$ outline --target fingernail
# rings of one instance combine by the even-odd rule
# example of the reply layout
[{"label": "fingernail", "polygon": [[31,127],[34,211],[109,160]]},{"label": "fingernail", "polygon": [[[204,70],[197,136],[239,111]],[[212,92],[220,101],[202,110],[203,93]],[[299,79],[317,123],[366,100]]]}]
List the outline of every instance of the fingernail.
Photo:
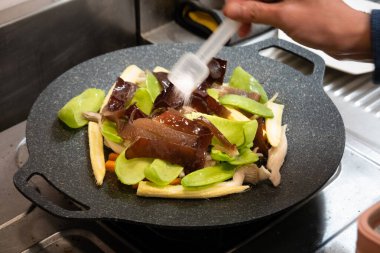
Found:
[{"label": "fingernail", "polygon": [[227,10],[227,14],[231,17],[235,17],[234,18],[241,16],[242,10],[240,4],[236,3],[232,3],[228,6]]}]

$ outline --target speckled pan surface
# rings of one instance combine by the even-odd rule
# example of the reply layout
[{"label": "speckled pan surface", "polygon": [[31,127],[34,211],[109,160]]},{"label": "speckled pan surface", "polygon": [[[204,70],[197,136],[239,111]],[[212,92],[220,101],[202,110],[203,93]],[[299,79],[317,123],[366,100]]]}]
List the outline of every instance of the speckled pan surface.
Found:
[{"label": "speckled pan surface", "polygon": [[[96,187],[92,173],[88,151],[87,128],[73,130],[66,127],[57,119],[57,112],[68,100],[90,87],[95,87],[108,90],[117,77],[127,65],[135,64],[144,69],[152,69],[157,65],[169,68],[186,51],[196,51],[198,45],[150,45],[120,50],[100,56],[85,62],[71,69],[59,77],[44,90],[35,103],[28,118],[27,129],[27,143],[30,154],[29,163],[14,176],[15,186],[27,197],[46,210],[56,215],[69,218],[100,219],[115,219],[130,222],[168,227],[199,228],[225,226],[250,222],[278,213],[298,203],[319,190],[330,179],[337,169],[343,153],[345,142],[345,131],[341,116],[332,102],[325,94],[322,87],[324,64],[321,58],[303,49],[280,40],[273,39],[243,48],[226,48],[217,56],[228,61],[227,81],[233,68],[239,65],[255,76],[264,86],[269,96],[279,92],[278,100],[285,105],[283,122],[288,125],[287,133],[289,146],[286,161],[282,168],[282,181],[280,186],[276,188],[269,183],[262,183],[243,193],[207,200],[182,200],[147,198],[137,197],[132,189],[119,183],[113,175],[107,175],[103,187]],[[69,211],[52,204],[27,184],[27,179],[34,174],[43,175],[52,185],[89,209],[82,211]],[[272,46],[279,47],[297,54],[314,63],[314,72],[307,76],[296,70],[279,62],[259,55],[260,50]]]}]

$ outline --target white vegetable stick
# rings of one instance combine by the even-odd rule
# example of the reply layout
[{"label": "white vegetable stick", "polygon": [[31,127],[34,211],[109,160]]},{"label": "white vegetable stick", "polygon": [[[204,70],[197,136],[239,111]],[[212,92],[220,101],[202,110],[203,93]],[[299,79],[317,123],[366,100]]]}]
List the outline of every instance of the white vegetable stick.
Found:
[{"label": "white vegetable stick", "polygon": [[104,178],[106,170],[105,165],[105,160],[103,148],[103,137],[102,135],[98,124],[94,122],[89,122],[88,125],[89,148],[90,150],[90,158],[93,171],[96,181],[97,185],[102,185]]},{"label": "white vegetable stick", "polygon": [[226,186],[222,183],[207,187],[198,189],[192,189],[186,188],[181,185],[177,185],[157,186],[150,182],[145,181],[141,181],[138,186],[137,191],[137,196],[150,197],[170,198],[185,199],[198,199],[211,198],[223,196],[231,194],[243,192],[249,188],[249,185],[231,186]]},{"label": "white vegetable stick", "polygon": [[283,105],[268,101],[267,104],[266,102],[267,107],[271,109],[275,117],[271,118],[266,118],[265,121],[266,132],[268,140],[268,142],[273,146],[271,147],[276,147],[279,145],[281,137],[281,132],[282,116],[284,108],[284,105]]},{"label": "white vegetable stick", "polygon": [[167,69],[160,66],[156,66],[153,70],[154,73],[160,72],[169,73],[169,69],[168,71]]},{"label": "white vegetable stick", "polygon": [[271,174],[269,178],[274,186],[278,186],[279,185],[281,181],[281,177],[280,170],[284,162],[286,156],[288,143],[287,145],[286,131],[287,125],[283,125],[282,128],[281,140],[278,146],[276,147],[272,147],[268,152],[268,156],[267,167],[271,172]]},{"label": "white vegetable stick", "polygon": [[145,76],[145,72],[141,69],[135,65],[130,65],[121,73],[120,78],[121,78],[126,82],[137,83],[141,78],[141,77]]}]

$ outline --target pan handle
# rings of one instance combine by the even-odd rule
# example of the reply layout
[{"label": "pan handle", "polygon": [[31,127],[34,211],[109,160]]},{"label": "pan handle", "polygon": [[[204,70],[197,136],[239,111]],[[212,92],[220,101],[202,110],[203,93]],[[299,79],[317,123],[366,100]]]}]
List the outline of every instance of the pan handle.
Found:
[{"label": "pan handle", "polygon": [[257,54],[261,51],[268,48],[273,47],[277,47],[305,59],[313,64],[313,70],[311,74],[306,76],[318,82],[322,83],[325,71],[325,63],[323,59],[318,55],[304,48],[297,45],[278,38],[271,38],[266,40],[261,41],[252,45],[254,49]]},{"label": "pan handle", "polygon": [[28,182],[31,177],[35,175],[39,175],[43,177],[50,185],[52,185],[47,178],[43,175],[34,171],[31,168],[34,166],[30,166],[30,161],[27,164],[16,172],[13,178],[14,184],[16,187],[25,197],[33,202],[46,211],[54,215],[61,217],[68,218],[85,219],[94,218],[91,209],[79,210],[80,211],[68,210],[63,208],[55,204],[41,194],[32,186]]}]

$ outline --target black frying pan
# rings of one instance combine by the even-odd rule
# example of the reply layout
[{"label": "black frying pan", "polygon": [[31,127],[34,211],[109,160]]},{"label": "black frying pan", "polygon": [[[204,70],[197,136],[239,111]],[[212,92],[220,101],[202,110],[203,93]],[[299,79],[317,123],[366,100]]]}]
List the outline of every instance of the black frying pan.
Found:
[{"label": "black frying pan", "polygon": [[[263,84],[269,96],[279,91],[279,99],[285,106],[283,120],[288,126],[288,153],[282,169],[282,181],[280,186],[275,188],[268,182],[262,183],[243,193],[208,200],[180,200],[136,197],[134,190],[119,183],[114,175],[107,175],[103,187],[96,187],[90,164],[88,151],[87,128],[73,130],[66,127],[57,118],[57,112],[67,101],[89,87],[96,87],[108,90],[116,78],[127,65],[135,64],[144,69],[152,69],[157,65],[170,68],[185,51],[196,51],[198,45],[150,45],[120,50],[100,56],[85,62],[71,69],[52,82],[39,96],[28,116],[26,138],[30,156],[28,163],[14,175],[14,184],[25,196],[50,213],[67,218],[98,219],[114,219],[142,224],[157,225],[162,227],[195,228],[215,227],[247,223],[278,213],[300,202],[318,191],[332,176],[337,169],[343,153],[345,142],[344,126],[340,115],[333,103],[323,91],[322,82],[325,67],[322,59],[309,51],[281,40],[270,39],[251,46],[235,48],[224,48],[218,57],[228,60],[227,81],[233,68],[239,65],[251,73]],[[82,211],[69,211],[54,204],[34,190],[27,182],[35,174],[41,175],[60,191],[87,208]],[[278,47],[304,58],[314,64],[313,72],[309,75],[305,75],[289,66],[275,60],[260,56],[259,51],[273,46]]]}]

